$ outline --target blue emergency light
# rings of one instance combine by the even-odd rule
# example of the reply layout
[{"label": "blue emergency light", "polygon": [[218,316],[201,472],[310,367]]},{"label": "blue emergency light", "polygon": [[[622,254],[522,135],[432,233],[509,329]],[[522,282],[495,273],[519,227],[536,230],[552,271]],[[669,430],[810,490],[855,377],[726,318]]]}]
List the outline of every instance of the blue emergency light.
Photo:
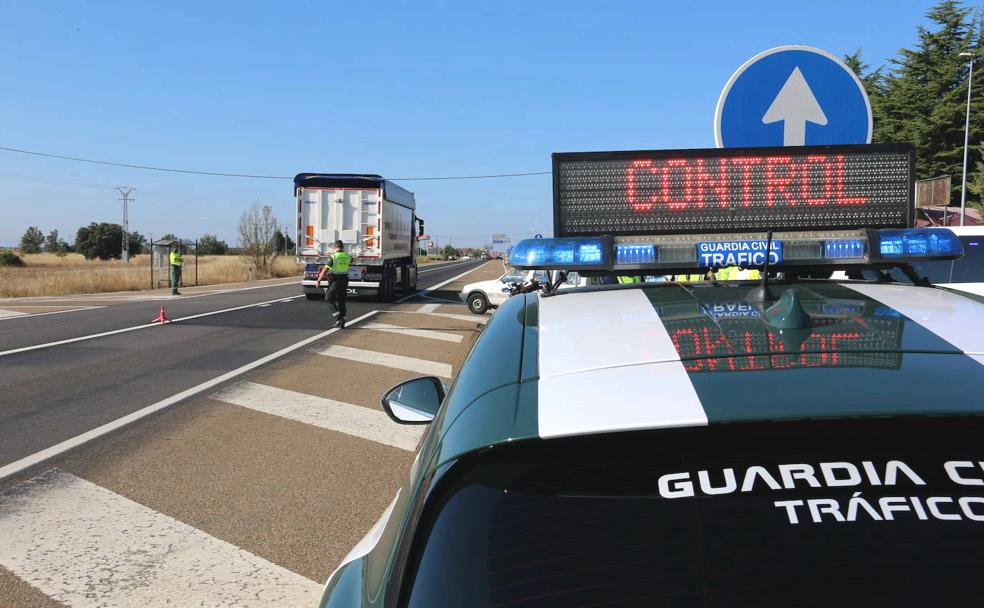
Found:
[{"label": "blue emergency light", "polygon": [[526,239],[520,242],[514,247],[510,260],[511,265],[517,268],[540,268],[582,270],[609,270],[612,266],[612,237],[601,237],[587,237],[540,239]]},{"label": "blue emergency light", "polygon": [[930,259],[944,259],[963,256],[962,244],[958,237],[949,229],[923,229],[893,230],[884,230],[878,231],[880,257],[892,259],[907,258]]},{"label": "blue emergency light", "polygon": [[771,252],[770,267],[783,268],[859,265],[885,263],[897,264],[925,260],[956,259],[964,255],[961,241],[951,230],[943,228],[914,228],[908,229],[775,232],[769,248],[759,233],[744,234],[609,236],[576,237],[522,240],[515,247],[510,261],[516,269],[599,270],[612,272],[646,270],[659,274],[671,274],[679,271],[735,265],[747,268],[762,268],[767,248]]}]

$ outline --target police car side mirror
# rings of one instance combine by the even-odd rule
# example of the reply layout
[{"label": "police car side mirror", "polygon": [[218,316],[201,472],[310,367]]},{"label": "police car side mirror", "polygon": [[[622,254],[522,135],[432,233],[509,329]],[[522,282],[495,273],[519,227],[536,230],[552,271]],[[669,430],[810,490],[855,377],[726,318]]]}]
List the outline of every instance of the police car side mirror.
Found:
[{"label": "police car side mirror", "polygon": [[427,424],[436,416],[446,392],[446,387],[442,381],[435,377],[421,377],[401,383],[388,390],[381,398],[381,402],[384,409],[393,420],[401,424]]}]

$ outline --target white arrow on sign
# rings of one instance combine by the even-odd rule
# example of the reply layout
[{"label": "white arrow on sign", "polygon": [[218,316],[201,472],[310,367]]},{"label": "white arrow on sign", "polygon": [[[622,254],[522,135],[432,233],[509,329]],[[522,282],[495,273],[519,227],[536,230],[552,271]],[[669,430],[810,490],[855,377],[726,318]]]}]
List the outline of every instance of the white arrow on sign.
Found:
[{"label": "white arrow on sign", "polygon": [[806,121],[821,125],[826,125],[828,121],[813,93],[798,67],[796,67],[790,75],[763,117],[761,122],[768,124],[780,121],[784,121],[784,131],[783,146],[801,146],[805,144]]}]

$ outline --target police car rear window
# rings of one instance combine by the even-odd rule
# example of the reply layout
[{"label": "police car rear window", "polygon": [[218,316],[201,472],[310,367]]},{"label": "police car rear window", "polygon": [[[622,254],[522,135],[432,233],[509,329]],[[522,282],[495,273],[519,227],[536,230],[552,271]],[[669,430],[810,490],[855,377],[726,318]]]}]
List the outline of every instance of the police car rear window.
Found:
[{"label": "police car rear window", "polygon": [[448,483],[437,504],[427,508],[402,604],[417,608],[588,606],[975,606],[981,597],[979,574],[984,566],[984,422],[980,419],[925,418],[726,425],[530,443],[490,452],[479,461],[459,464],[466,470]]}]

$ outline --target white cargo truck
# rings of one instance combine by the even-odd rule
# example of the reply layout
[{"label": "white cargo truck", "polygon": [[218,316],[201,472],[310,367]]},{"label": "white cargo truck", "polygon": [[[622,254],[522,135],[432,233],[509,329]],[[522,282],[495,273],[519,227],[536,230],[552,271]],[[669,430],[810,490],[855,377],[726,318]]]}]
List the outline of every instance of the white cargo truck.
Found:
[{"label": "white cargo truck", "polygon": [[309,300],[323,298],[323,289],[318,289],[316,283],[318,273],[331,254],[336,240],[341,240],[353,260],[349,273],[349,296],[375,295],[385,300],[399,292],[416,291],[417,277],[416,253],[418,236],[423,234],[423,220],[416,217],[414,194],[377,174],[326,174],[302,173],[293,178],[297,208],[297,259],[306,265],[301,287]]}]

